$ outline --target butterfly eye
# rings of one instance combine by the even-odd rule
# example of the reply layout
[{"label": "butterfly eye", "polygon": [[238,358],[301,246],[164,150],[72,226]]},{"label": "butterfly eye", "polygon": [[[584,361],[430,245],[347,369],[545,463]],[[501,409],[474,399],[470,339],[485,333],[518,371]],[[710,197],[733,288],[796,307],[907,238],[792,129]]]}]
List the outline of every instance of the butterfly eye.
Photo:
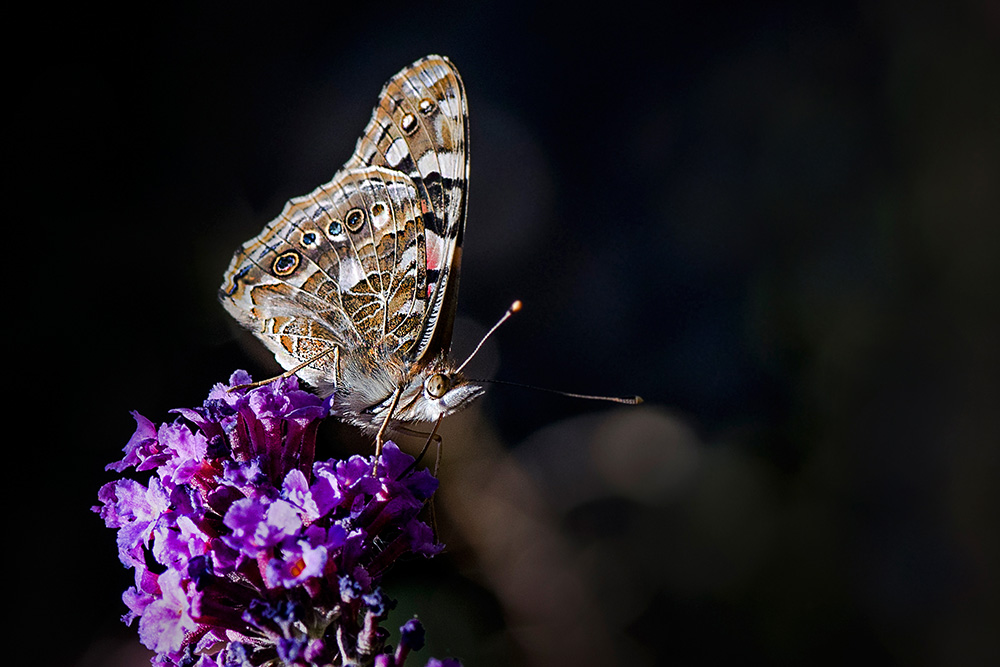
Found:
[{"label": "butterfly eye", "polygon": [[427,378],[424,384],[426,393],[433,398],[441,398],[446,394],[450,386],[450,377],[440,373],[435,373]]}]

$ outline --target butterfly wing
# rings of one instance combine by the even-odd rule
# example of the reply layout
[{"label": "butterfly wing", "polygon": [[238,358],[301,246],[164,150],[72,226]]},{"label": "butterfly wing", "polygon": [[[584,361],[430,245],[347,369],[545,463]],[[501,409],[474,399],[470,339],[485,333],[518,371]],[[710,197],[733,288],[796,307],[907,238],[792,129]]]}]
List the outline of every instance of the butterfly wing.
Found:
[{"label": "butterfly wing", "polygon": [[387,85],[351,160],[328,182],[306,196],[291,200],[276,219],[238,250],[224,276],[219,296],[229,312],[267,345],[283,368],[290,369],[310,361],[297,375],[320,388],[336,386],[337,370],[333,354],[322,354],[337,346],[343,355],[374,364],[398,352],[421,364],[450,342],[464,219],[467,170],[465,97],[457,73],[446,59],[431,56],[398,73]]},{"label": "butterfly wing", "polygon": [[423,217],[426,247],[428,304],[418,337],[409,353],[414,362],[423,363],[449,348],[456,307],[462,245],[466,215],[468,174],[468,112],[464,87],[457,71],[448,59],[441,56],[427,56],[392,77],[383,89],[371,119],[345,168],[379,166],[406,173],[417,187],[425,211]]}]

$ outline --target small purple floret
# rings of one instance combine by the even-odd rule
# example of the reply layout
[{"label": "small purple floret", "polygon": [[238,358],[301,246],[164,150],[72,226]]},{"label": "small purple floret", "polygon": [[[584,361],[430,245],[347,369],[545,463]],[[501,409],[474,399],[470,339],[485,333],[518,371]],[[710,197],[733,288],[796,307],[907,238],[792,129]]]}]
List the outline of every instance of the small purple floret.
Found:
[{"label": "small purple floret", "polygon": [[438,481],[425,470],[409,470],[414,459],[387,441],[379,458],[354,456],[346,460],[315,460],[316,429],[329,410],[329,403],[301,389],[293,376],[248,391],[231,387],[252,382],[249,374],[237,370],[226,384],[215,385],[202,407],[175,409],[176,420],[158,426],[135,412],[136,430],[125,447],[123,458],[107,467],[108,471],[144,473],[145,482],[123,477],[99,489],[99,505],[93,508],[110,528],[117,529],[120,560],[135,572],[135,585],[124,592],[126,624],[137,620],[141,642],[156,653],[153,665],[212,667],[271,664],[312,667],[346,663],[400,667],[406,653],[423,645],[423,629],[416,620],[408,622],[396,655],[383,653],[387,632],[378,625],[395,605],[379,588],[381,574],[402,555],[432,555],[442,549],[421,514]]},{"label": "small purple floret", "polygon": [[400,646],[404,645],[411,650],[419,650],[424,647],[425,637],[425,632],[421,623],[415,618],[406,622],[400,629]]}]

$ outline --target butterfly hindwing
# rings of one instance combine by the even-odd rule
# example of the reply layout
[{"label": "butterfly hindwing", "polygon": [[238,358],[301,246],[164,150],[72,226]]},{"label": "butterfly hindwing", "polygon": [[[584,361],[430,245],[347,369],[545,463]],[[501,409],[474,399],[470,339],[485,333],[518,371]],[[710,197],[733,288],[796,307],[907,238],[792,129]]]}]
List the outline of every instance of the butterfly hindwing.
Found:
[{"label": "butterfly hindwing", "polygon": [[[220,290],[220,297],[227,310],[271,349],[282,368],[290,369],[336,346],[349,347],[361,342],[342,305],[336,276],[337,254],[331,243],[316,244],[318,249],[311,253],[302,240],[311,241],[310,217],[322,211],[324,204],[300,198],[288,203],[280,216],[267,225],[261,234],[243,245],[233,258]],[[330,356],[322,356],[298,373],[306,380],[317,386],[327,377],[335,377],[334,359]]]},{"label": "butterfly hindwing", "polygon": [[236,253],[224,277],[220,295],[227,310],[266,344],[285,369],[313,360],[297,373],[312,385],[333,387],[337,371],[333,355],[321,355],[336,345],[342,353],[376,360],[398,352],[418,363],[449,345],[464,219],[467,166],[465,101],[459,77],[447,60],[432,55],[398,74],[389,81],[351,160],[331,180],[308,195],[291,200],[281,214]]}]

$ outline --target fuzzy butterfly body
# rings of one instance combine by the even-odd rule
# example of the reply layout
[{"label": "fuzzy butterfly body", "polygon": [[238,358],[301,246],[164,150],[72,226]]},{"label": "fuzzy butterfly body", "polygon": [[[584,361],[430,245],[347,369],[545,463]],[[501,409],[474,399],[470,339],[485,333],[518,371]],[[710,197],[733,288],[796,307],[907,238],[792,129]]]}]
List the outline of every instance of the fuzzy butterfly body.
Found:
[{"label": "fuzzy butterfly body", "polygon": [[289,201],[279,216],[236,252],[220,286],[220,298],[227,311],[266,345],[283,368],[294,372],[322,395],[333,394],[332,411],[343,420],[377,430],[392,422],[435,421],[460,409],[482,393],[482,388],[465,380],[449,357],[458,286],[468,183],[468,114],[462,81],[450,60],[429,55],[393,76],[382,90],[372,117],[348,162],[332,178],[309,194]]}]

